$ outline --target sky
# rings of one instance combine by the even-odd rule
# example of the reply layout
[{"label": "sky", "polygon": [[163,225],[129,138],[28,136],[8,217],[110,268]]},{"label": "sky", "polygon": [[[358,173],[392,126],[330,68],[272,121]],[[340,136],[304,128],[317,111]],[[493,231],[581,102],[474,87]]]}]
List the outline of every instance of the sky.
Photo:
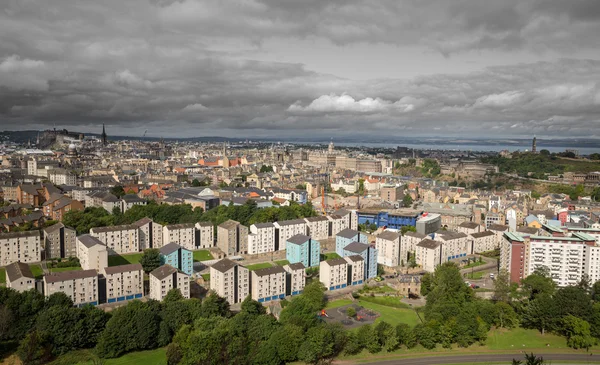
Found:
[{"label": "sky", "polygon": [[4,0],[0,2],[0,130],[63,128],[84,132],[100,132],[104,122],[109,135],[188,137],[221,136],[246,138],[279,137],[406,136],[495,137],[600,137],[600,1],[596,0],[232,0]]}]

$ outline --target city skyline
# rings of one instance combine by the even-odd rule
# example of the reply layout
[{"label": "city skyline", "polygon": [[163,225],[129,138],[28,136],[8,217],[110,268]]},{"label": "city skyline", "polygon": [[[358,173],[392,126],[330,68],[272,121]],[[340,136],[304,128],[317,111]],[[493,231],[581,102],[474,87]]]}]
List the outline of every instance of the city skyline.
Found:
[{"label": "city skyline", "polygon": [[152,137],[217,136],[252,137],[305,137],[317,134],[338,138],[369,132],[368,136],[425,136],[564,137],[600,138],[595,132],[600,119],[600,42],[595,35],[600,33],[600,3],[588,0],[569,3],[558,1],[449,2],[439,1],[320,2],[251,1],[247,2],[175,1],[161,0],[70,4],[67,0],[50,4],[13,2],[0,7],[0,123],[5,130],[44,129],[57,126],[94,134],[104,122],[109,135],[141,136],[145,129]]}]

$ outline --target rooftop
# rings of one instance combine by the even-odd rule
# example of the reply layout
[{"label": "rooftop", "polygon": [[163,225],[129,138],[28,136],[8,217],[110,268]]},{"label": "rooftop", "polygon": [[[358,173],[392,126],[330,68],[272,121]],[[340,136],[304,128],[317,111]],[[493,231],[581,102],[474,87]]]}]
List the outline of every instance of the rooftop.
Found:
[{"label": "rooftop", "polygon": [[290,243],[299,245],[303,244],[311,239],[309,236],[301,234],[298,234],[288,238],[287,242]]},{"label": "rooftop", "polygon": [[229,259],[225,258],[221,260],[212,265],[211,267],[216,270],[223,273],[229,271],[229,270],[237,265],[237,263]]},{"label": "rooftop", "polygon": [[133,271],[143,271],[143,268],[141,264],[137,263],[133,264],[128,264],[115,266],[107,267],[104,270],[107,275],[115,274]]},{"label": "rooftop", "polygon": [[254,274],[258,276],[266,276],[281,273],[285,273],[286,271],[280,266],[271,266],[273,267],[264,268],[253,271]]},{"label": "rooftop", "polygon": [[96,270],[90,269],[91,270],[73,271],[68,271],[48,274],[44,276],[44,281],[47,283],[51,283],[67,281],[81,279],[97,277],[98,274]]},{"label": "rooftop", "polygon": [[34,279],[34,275],[32,273],[30,268],[27,264],[20,262],[15,262],[6,266],[6,277],[8,282],[10,282],[23,277],[27,278]]},{"label": "rooftop", "polygon": [[166,264],[162,266],[161,266],[150,273],[150,275],[160,280],[162,280],[171,275],[177,272],[178,270],[171,266],[167,264]]},{"label": "rooftop", "polygon": [[96,245],[106,246],[104,244],[104,243],[97,238],[88,234],[83,234],[85,235],[78,236],[77,238],[82,244],[88,248],[90,248]]},{"label": "rooftop", "polygon": [[442,243],[438,241],[436,241],[429,239],[425,239],[423,240],[417,244],[417,246],[422,247],[429,249],[435,249],[441,245]]}]

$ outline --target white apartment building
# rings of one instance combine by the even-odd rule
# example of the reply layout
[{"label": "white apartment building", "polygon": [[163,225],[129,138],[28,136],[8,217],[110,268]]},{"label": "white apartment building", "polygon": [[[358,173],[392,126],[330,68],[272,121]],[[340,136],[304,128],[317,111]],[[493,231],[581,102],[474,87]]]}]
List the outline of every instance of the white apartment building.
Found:
[{"label": "white apartment building", "polygon": [[286,247],[286,241],[291,237],[295,235],[300,234],[306,235],[307,225],[304,219],[296,219],[294,220],[289,220],[277,222],[273,223],[275,227],[275,250],[284,250]]},{"label": "white apartment building", "polygon": [[77,257],[79,260],[83,270],[92,270],[101,271],[108,266],[108,254],[107,247],[99,239],[88,234],[77,237],[76,241],[77,249]]},{"label": "white apartment building", "polygon": [[[528,262],[527,275],[532,274],[539,266],[545,266],[550,270],[550,274],[552,278],[558,286],[564,286],[575,285],[580,281],[586,265],[586,260],[587,246],[584,242],[577,238],[565,237],[553,237],[531,236],[529,239]],[[591,265],[593,260],[589,260]]]},{"label": "white apartment building", "polygon": [[111,254],[118,254],[135,253],[140,251],[140,245],[139,230],[137,225],[133,224],[127,225],[90,228],[90,235],[94,236],[104,243],[109,250]]},{"label": "white apartment building", "polygon": [[477,233],[470,233],[471,247],[470,254],[475,253],[479,253],[491,251],[499,247],[495,233],[490,231],[485,231]]},{"label": "white apartment building", "polygon": [[305,286],[306,274],[305,266],[301,263],[296,263],[292,264],[284,265],[283,268],[287,273],[286,284],[286,295],[294,295],[301,294]]},{"label": "white apartment building", "polygon": [[40,231],[26,231],[24,232],[12,232],[0,234],[0,266],[5,266],[14,262],[32,263],[41,261],[41,246]]},{"label": "white apartment building", "polygon": [[259,254],[264,253],[271,252],[275,251],[275,225],[272,223],[258,223],[250,226],[250,232],[248,235],[248,254]]},{"label": "white apartment building", "polygon": [[261,303],[270,301],[283,299],[285,297],[286,289],[286,272],[280,265],[267,268],[259,269],[251,272],[251,295],[253,299]]},{"label": "white apartment building", "polygon": [[344,257],[348,265],[348,270],[347,285],[359,285],[363,284],[365,267],[365,262],[362,256],[358,255],[348,256]]},{"label": "white apartment building", "polygon": [[48,274],[43,277],[44,292],[47,297],[58,292],[63,292],[72,299],[74,305],[79,306],[86,304],[98,305],[98,274],[96,270],[84,270],[82,271],[68,271]]},{"label": "white apartment building", "polygon": [[48,179],[55,185],[61,185],[76,186],[76,176],[72,173],[64,169],[55,169],[48,170]]},{"label": "white apartment building", "polygon": [[329,222],[329,227],[328,236],[330,237],[334,237],[340,232],[345,229],[350,228],[350,225],[349,225],[347,220],[341,216],[333,214],[334,215],[330,215],[326,216]]},{"label": "white apartment building", "polygon": [[469,237],[465,233],[449,231],[444,231],[435,235],[435,240],[439,241],[443,243],[442,248],[442,259],[446,261],[457,258],[466,256],[471,253],[469,251],[470,246]]},{"label": "white apartment building", "polygon": [[458,225],[456,230],[463,233],[468,234],[477,233],[481,232],[481,225],[475,222],[465,221]]},{"label": "white apartment building", "polygon": [[416,263],[421,266],[422,269],[428,272],[434,272],[436,267],[440,264],[446,260],[442,260],[442,251],[443,243],[429,239],[423,239],[416,247]]},{"label": "white apartment building", "polygon": [[329,236],[329,221],[328,217],[322,216],[317,216],[315,217],[304,218],[307,227],[307,231],[306,235],[310,236],[312,239],[319,240],[326,240]]},{"label": "white apartment building", "polygon": [[185,224],[181,224],[165,225],[163,229],[163,244],[174,242],[180,245],[180,246],[189,250],[195,250],[195,223],[187,223]]},{"label": "white apartment building", "polygon": [[343,258],[329,259],[331,260],[321,261],[320,264],[319,279],[324,285],[328,290],[333,290],[347,287],[348,277],[348,265],[347,261]]},{"label": "white apartment building", "polygon": [[215,291],[220,296],[226,299],[230,304],[241,303],[250,293],[250,274],[248,269],[226,258],[217,262],[210,267],[210,289]]},{"label": "white apartment building", "polygon": [[164,265],[152,271],[149,275],[150,281],[150,292],[148,296],[151,299],[162,301],[169,291],[174,288],[178,288],[184,298],[190,298],[190,289],[189,276],[169,265]]},{"label": "white apartment building", "polygon": [[214,247],[215,245],[214,225],[210,222],[197,222],[195,225],[196,235],[197,235],[195,244],[197,249],[206,249]]},{"label": "white apartment building", "polygon": [[138,264],[130,264],[108,267],[104,267],[104,275],[106,279],[106,299],[107,303],[113,303],[128,300],[143,298],[143,287],[144,273],[141,264],[137,263]]},{"label": "white apartment building", "polygon": [[414,253],[415,253],[416,249],[416,246],[424,239],[428,237],[427,235],[415,232],[406,232],[401,238],[401,242],[407,252]]},{"label": "white apartment building", "polygon": [[6,266],[6,287],[11,288],[20,292],[28,291],[35,288],[35,278],[30,269],[29,265],[21,262],[15,262]]},{"label": "white apartment building", "polygon": [[405,248],[401,255],[401,237],[399,233],[387,230],[376,236],[376,248],[378,251],[377,263],[390,267],[394,267],[407,264],[407,252]]},{"label": "white apartment building", "polygon": [[138,221],[132,224],[138,227],[139,246],[139,250],[142,251],[148,248],[159,248],[163,246],[163,226],[157,223],[152,221],[152,219],[146,217],[141,219]]}]

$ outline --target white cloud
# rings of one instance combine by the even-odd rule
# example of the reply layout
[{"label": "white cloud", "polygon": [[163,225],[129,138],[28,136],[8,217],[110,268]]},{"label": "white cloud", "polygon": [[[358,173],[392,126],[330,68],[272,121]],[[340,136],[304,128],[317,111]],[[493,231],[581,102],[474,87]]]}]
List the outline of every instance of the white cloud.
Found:
[{"label": "white cloud", "polygon": [[401,112],[409,112],[414,110],[416,105],[410,102],[421,102],[418,100],[410,97],[406,97],[396,102],[382,99],[378,97],[375,98],[369,97],[357,100],[348,94],[344,94],[338,95],[334,94],[322,95],[314,100],[306,106],[302,106],[301,102],[297,102],[289,106],[288,111],[294,113],[379,113],[387,112],[393,110]]},{"label": "white cloud", "polygon": [[190,104],[186,106],[181,110],[184,112],[195,112],[204,111],[208,109],[208,108],[203,105],[199,103],[194,103],[196,104]]}]

